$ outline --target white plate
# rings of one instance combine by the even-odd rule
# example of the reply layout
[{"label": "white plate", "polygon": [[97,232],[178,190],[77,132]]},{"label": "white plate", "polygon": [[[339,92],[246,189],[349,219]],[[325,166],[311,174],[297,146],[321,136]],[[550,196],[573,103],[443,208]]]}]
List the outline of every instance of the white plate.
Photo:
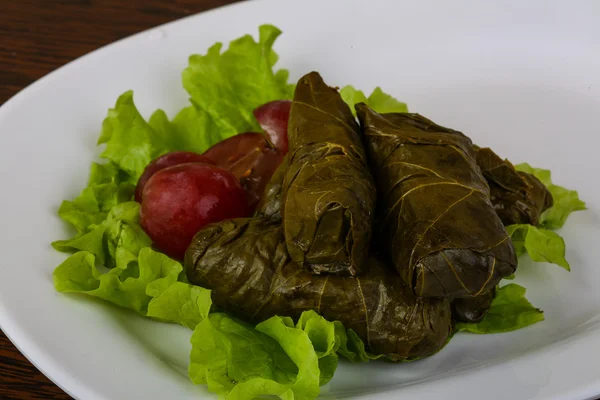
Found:
[{"label": "white plate", "polygon": [[73,198],[85,184],[89,164],[98,152],[94,146],[104,114],[123,90],[134,89],[136,102],[145,116],[160,106],[172,115],[188,101],[179,77],[190,53],[203,52],[215,41],[226,41],[256,30],[260,23],[272,22],[285,31],[276,46],[282,66],[291,69],[293,79],[310,70],[319,70],[330,84],[342,85],[350,83],[369,91],[377,84],[439,123],[464,131],[480,144],[489,145],[511,160],[551,168],[556,182],[578,190],[590,209],[572,216],[563,231],[573,272],[568,273],[552,265],[523,263],[519,279],[528,289],[528,299],[546,311],[546,321],[515,333],[482,336],[459,334],[441,353],[421,362],[396,365],[376,361],[367,365],[342,364],[333,382],[322,390],[326,394],[373,398],[467,399],[583,399],[600,394],[600,274],[598,255],[600,190],[598,161],[600,114],[600,2],[575,2],[392,1],[386,2],[304,0],[300,1],[267,0],[236,5],[188,18],[137,35],[83,57],[30,86],[0,108],[0,264],[0,323],[3,330],[37,367],[74,397],[85,399],[195,399],[209,396],[203,387],[191,385],[186,375],[190,332],[183,328],[149,321],[82,296],[66,296],[53,291],[51,271],[65,256],[50,249],[49,241],[68,236],[65,226],[54,214],[63,198]]}]

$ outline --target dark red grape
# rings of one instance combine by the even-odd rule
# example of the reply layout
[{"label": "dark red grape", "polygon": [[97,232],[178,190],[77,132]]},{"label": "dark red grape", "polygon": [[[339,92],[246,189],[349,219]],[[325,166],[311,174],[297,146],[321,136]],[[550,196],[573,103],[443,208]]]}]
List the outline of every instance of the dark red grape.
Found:
[{"label": "dark red grape", "polygon": [[171,152],[163,155],[153,160],[145,169],[138,181],[135,192],[135,200],[141,204],[144,187],[149,179],[157,172],[168,167],[180,164],[196,162],[211,164],[211,161],[202,155],[197,153],[191,152],[178,151],[176,152]]},{"label": "dark red grape", "polygon": [[248,132],[231,137],[213,146],[203,154],[208,159],[214,164],[229,171],[237,178],[248,193],[249,206],[252,210],[259,201],[271,176],[282,161],[283,157],[281,153],[270,147],[264,135],[259,133]]},{"label": "dark red grape", "polygon": [[173,166],[160,170],[149,179],[144,188],[140,215],[142,227],[153,241],[155,247],[177,260],[181,260],[194,235],[207,224],[227,219],[249,216],[250,212],[245,192],[238,180],[229,172],[219,167],[207,164],[195,163],[187,163]]},{"label": "dark red grape", "polygon": [[254,115],[262,128],[273,145],[277,149],[284,155],[288,152],[288,135],[287,137],[288,122],[290,113],[291,101],[287,100],[277,100],[265,104],[259,107],[254,110]]}]

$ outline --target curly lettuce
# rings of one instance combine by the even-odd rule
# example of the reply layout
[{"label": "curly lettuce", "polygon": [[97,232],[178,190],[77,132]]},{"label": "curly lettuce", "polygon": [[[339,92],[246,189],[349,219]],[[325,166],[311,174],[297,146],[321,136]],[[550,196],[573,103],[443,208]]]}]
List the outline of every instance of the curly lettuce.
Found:
[{"label": "curly lettuce", "polygon": [[194,106],[205,112],[210,119],[221,140],[242,132],[250,131],[261,132],[260,128],[253,114],[254,109],[270,101],[292,98],[294,85],[288,84],[288,70],[274,70],[278,57],[271,47],[282,31],[271,25],[262,25],[259,29],[259,39],[257,43],[249,34],[231,42],[228,49],[222,53],[222,43],[217,43],[211,47],[205,55],[190,55],[188,67],[183,71],[182,78],[183,85],[190,95]]},{"label": "curly lettuce", "polygon": [[313,311],[305,311],[295,324],[291,318],[275,316],[255,326],[245,323],[224,313],[213,313],[197,325],[191,338],[192,352],[190,357],[189,374],[194,383],[206,384],[210,390],[229,399],[252,399],[262,396],[276,396],[282,399],[312,399],[318,396],[321,386],[330,381],[338,365],[338,356],[336,352],[347,338],[345,331],[336,330],[336,323],[328,321]]},{"label": "curly lettuce", "polygon": [[146,317],[149,302],[153,299],[146,292],[154,287],[167,287],[177,282],[178,277],[182,270],[181,265],[165,255],[146,247],[140,250],[138,258],[135,264],[131,264],[125,268],[114,268],[103,273],[100,267],[96,265],[95,256],[87,251],[76,252],[56,268],[53,274],[55,288],[60,292],[75,293],[80,293],[106,300],[118,306],[130,309]]},{"label": "curly lettuce", "polygon": [[516,252],[518,256],[527,253],[532,260],[538,262],[545,262],[558,265],[570,272],[570,266],[566,258],[566,249],[564,239],[555,232],[547,229],[537,227],[527,224],[516,224],[507,227],[507,231],[511,238]]},{"label": "curly lettuce", "polygon": [[354,115],[357,115],[353,105],[360,103],[364,103],[374,110],[379,113],[408,113],[408,108],[406,104],[399,101],[390,95],[384,92],[380,87],[376,87],[368,98],[362,91],[357,89],[350,85],[344,87],[339,91],[342,98],[350,107]]}]

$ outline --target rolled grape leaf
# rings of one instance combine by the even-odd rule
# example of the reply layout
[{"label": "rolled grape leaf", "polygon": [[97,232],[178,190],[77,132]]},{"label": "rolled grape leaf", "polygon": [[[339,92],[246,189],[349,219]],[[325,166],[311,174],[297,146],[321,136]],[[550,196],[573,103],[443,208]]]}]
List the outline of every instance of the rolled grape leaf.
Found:
[{"label": "rolled grape leaf", "polygon": [[490,188],[491,199],[493,206],[504,225],[521,224],[538,225],[542,212],[554,205],[551,193],[541,181],[531,174],[517,170],[509,161],[501,158],[488,148],[476,148],[476,155],[477,163],[488,183]]},{"label": "rolled grape leaf", "polygon": [[222,309],[250,322],[258,322],[275,315],[299,318],[303,311],[313,310],[330,321],[338,320],[347,328],[357,333],[372,353],[385,355],[388,359],[396,361],[423,357],[437,352],[446,342],[452,328],[449,302],[445,299],[417,298],[400,279],[395,279],[393,269],[378,258],[369,257],[369,270],[359,277],[346,277],[335,275],[315,275],[290,260],[280,223],[264,219],[238,219],[225,221],[207,226],[196,235],[186,253],[185,262],[186,273],[191,283],[211,289],[213,303]]},{"label": "rolled grape leaf", "polygon": [[496,293],[496,289],[495,288],[478,296],[474,297],[459,298],[452,301],[452,311],[453,317],[456,321],[473,323],[481,321],[485,316],[489,309]]},{"label": "rolled grape leaf", "polygon": [[283,180],[286,172],[289,166],[289,157],[285,156],[283,161],[274,173],[266,187],[264,192],[258,205],[255,214],[258,217],[268,218],[279,221],[281,220],[281,210]]},{"label": "rolled grape leaf", "polygon": [[366,146],[380,196],[382,228],[386,242],[384,246],[404,282],[419,296],[456,298],[477,296],[495,287],[502,278],[514,273],[517,261],[513,246],[505,229],[490,201],[489,188],[476,163],[471,140],[461,133],[438,125],[417,114],[396,113],[379,115],[364,104],[358,104],[357,113],[364,130]]},{"label": "rolled grape leaf", "polygon": [[359,275],[364,268],[372,232],[373,211],[375,207],[376,191],[372,176],[368,168],[358,126],[349,108],[336,90],[326,85],[318,73],[312,72],[299,79],[291,107],[288,130],[290,151],[290,163],[283,180],[282,212],[285,240],[291,258],[299,264],[307,267],[315,273],[333,273],[343,275]]}]

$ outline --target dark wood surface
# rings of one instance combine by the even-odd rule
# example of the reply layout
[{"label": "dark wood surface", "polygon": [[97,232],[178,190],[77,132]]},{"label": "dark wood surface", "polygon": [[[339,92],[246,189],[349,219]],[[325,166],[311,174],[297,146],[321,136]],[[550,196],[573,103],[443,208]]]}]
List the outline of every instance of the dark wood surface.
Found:
[{"label": "dark wood surface", "polygon": [[[66,63],[100,47],[130,35],[173,20],[223,5],[236,2],[236,0],[113,0],[97,1],[93,0],[0,0],[0,105],[29,84]],[[71,398],[51,382],[20,354],[4,334],[0,331],[0,399],[69,399]]]}]

